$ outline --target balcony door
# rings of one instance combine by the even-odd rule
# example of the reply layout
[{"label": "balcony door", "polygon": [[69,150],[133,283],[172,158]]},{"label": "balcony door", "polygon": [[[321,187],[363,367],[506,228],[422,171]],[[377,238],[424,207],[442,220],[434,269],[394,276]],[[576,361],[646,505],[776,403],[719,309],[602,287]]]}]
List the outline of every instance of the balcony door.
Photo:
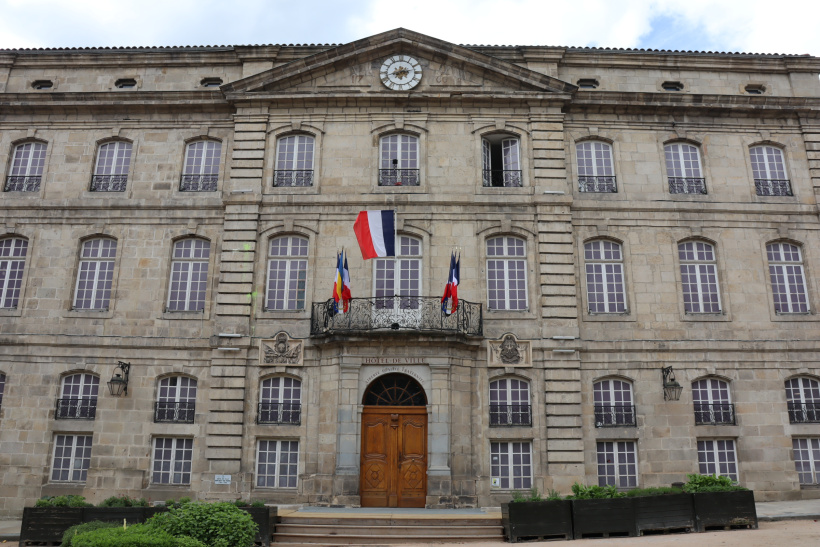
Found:
[{"label": "balcony door", "polygon": [[362,439],[360,465],[360,494],[362,507],[425,507],[427,484],[427,418],[426,398],[420,385],[410,377],[400,374],[388,374],[375,380],[365,394],[362,416]]},{"label": "balcony door", "polygon": [[421,240],[407,236],[398,236],[397,241],[398,256],[394,258],[380,258],[375,261],[373,324],[383,328],[397,323],[398,328],[417,330],[421,328],[421,257],[422,251]]}]

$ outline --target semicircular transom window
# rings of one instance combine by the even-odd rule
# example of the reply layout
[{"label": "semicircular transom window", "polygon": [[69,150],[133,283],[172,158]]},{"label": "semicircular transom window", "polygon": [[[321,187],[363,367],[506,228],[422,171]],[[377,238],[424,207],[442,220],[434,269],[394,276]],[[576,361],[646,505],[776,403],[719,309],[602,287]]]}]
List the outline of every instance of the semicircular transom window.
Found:
[{"label": "semicircular transom window", "polygon": [[426,396],[422,387],[416,380],[403,374],[396,373],[385,375],[375,380],[369,387],[364,396],[364,405],[387,406],[426,406],[427,402]]}]

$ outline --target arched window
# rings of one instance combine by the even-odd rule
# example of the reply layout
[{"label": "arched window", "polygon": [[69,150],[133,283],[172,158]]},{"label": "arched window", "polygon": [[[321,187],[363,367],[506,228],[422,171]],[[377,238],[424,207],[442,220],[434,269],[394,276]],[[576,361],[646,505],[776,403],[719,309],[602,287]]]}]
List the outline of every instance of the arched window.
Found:
[{"label": "arched window", "polygon": [[517,137],[509,135],[491,135],[482,139],[483,187],[521,187],[523,183],[520,156],[520,141]]},{"label": "arched window", "polygon": [[1,373],[0,374],[0,409],[2,409],[2,403],[4,391],[6,380],[6,375]]},{"label": "arched window", "polygon": [[419,169],[419,139],[415,136],[403,134],[395,134],[380,138],[380,155],[379,186],[418,186],[420,182]]},{"label": "arched window", "polygon": [[180,191],[217,191],[221,152],[221,142],[211,140],[200,140],[187,144],[186,149],[184,168],[181,178]]},{"label": "arched window", "polygon": [[204,311],[207,285],[208,268],[210,253],[210,243],[206,240],[198,238],[188,238],[177,241],[174,245],[171,266],[171,272],[167,311]]},{"label": "arched window", "polygon": [[302,237],[294,236],[283,236],[270,239],[269,250],[266,301],[266,310],[302,310],[305,306],[306,276],[307,272],[308,239]]},{"label": "arched window", "polygon": [[86,419],[93,420],[96,414],[99,380],[98,376],[88,373],[79,373],[63,377],[61,395],[57,402],[55,418],[60,419]]},{"label": "arched window", "polygon": [[14,309],[18,307],[27,251],[28,243],[25,239],[13,237],[0,239],[0,309]]},{"label": "arched window", "polygon": [[276,161],[273,183],[274,186],[305,187],[313,185],[315,138],[308,135],[290,135],[278,138]]},{"label": "arched window", "polygon": [[684,308],[686,313],[721,313],[721,306],[714,245],[701,241],[687,241],[679,244],[678,248]]},{"label": "arched window", "polygon": [[107,310],[109,306],[113,280],[113,274],[117,248],[117,241],[109,238],[96,238],[84,241],[82,245],[73,308],[85,310]]},{"label": "arched window", "polygon": [[124,141],[114,141],[99,145],[97,153],[97,159],[91,185],[91,191],[125,192],[130,165],[132,150],[131,143]]},{"label": "arched window", "polygon": [[526,269],[526,245],[524,239],[508,236],[487,239],[487,269],[488,291],[488,307],[492,310],[527,310],[528,304]]},{"label": "arched window", "polygon": [[398,255],[394,258],[380,258],[375,260],[374,267],[374,293],[377,309],[412,310],[417,313],[419,309],[419,298],[421,294],[421,285],[422,245],[421,240],[408,236],[403,235],[398,237]]},{"label": "arched window", "polygon": [[588,241],[584,246],[584,254],[588,307],[589,313],[626,313],[626,307],[622,249],[618,243],[607,240]]},{"label": "arched window", "polygon": [[665,157],[669,188],[671,194],[706,194],[705,180],[702,173],[699,151],[697,147],[686,143],[673,143],[665,145]]},{"label": "arched window", "polygon": [[820,422],[820,383],[816,379],[805,377],[791,378],[785,382],[786,393],[789,417],[790,423],[816,423]]},{"label": "arched window", "polygon": [[767,244],[767,254],[772,293],[774,302],[775,312],[779,314],[800,313],[809,313],[809,307],[801,249],[796,245],[784,242]]},{"label": "arched window", "polygon": [[707,378],[692,382],[692,393],[696,425],[710,424],[715,425],[735,425],[735,419],[734,406],[731,401],[729,386],[727,382],[718,379]]},{"label": "arched window", "polygon": [[756,194],[760,196],[792,196],[792,190],[786,173],[782,150],[774,146],[763,145],[750,148],[750,153],[755,184]]},{"label": "arched window", "polygon": [[184,376],[172,376],[161,379],[158,384],[157,401],[155,405],[154,422],[194,423],[197,389],[197,380]]},{"label": "arched window", "polygon": [[505,378],[490,382],[490,426],[527,426],[532,424],[529,382],[525,380],[514,378]]},{"label": "arched window", "polygon": [[633,403],[632,386],[628,381],[616,379],[606,379],[594,383],[593,390],[595,421],[595,427],[632,426],[636,426],[636,420],[635,407]]},{"label": "arched window", "polygon": [[600,141],[585,141],[576,144],[576,152],[579,183],[579,192],[596,192],[613,193],[617,192],[616,179],[614,172],[612,148],[610,144]]},{"label": "arched window", "polygon": [[301,419],[301,381],[290,377],[272,377],[262,381],[260,385],[260,399],[258,413],[258,424],[299,424]]},{"label": "arched window", "polygon": [[47,144],[33,141],[19,144],[14,148],[10,170],[6,182],[4,190],[8,192],[37,192],[40,188],[46,153]]}]

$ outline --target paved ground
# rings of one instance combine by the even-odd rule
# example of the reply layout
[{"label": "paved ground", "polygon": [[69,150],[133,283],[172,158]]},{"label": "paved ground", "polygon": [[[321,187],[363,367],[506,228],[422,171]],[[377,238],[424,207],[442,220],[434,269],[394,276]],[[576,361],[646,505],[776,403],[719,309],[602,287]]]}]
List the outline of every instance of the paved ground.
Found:
[{"label": "paved ground", "polygon": [[[759,530],[746,530],[650,536],[635,538],[573,540],[569,547],[630,547],[634,545],[645,547],[770,547],[775,545],[793,547],[820,547],[820,499],[814,500],[771,502],[760,502],[756,504],[760,525]],[[472,515],[482,514],[480,510],[397,510],[393,509],[375,510],[320,508],[307,508],[298,511],[333,513],[335,517],[345,514],[360,516],[365,512],[377,514],[382,517],[391,514],[405,514],[416,512],[440,518],[450,518],[456,515],[462,518]],[[21,519],[0,520],[0,544],[14,542],[19,539]],[[511,545],[503,542],[471,543],[468,547],[483,547]],[[409,544],[403,547],[425,547],[436,544]],[[280,514],[290,513],[298,509],[280,510]],[[550,545],[558,546],[557,542]]]}]

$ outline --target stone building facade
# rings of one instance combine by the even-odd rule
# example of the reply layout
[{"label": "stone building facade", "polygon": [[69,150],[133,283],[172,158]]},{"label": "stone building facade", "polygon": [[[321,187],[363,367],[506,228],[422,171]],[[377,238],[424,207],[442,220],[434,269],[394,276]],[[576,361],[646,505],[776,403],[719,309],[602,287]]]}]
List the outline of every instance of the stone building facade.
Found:
[{"label": "stone building facade", "polygon": [[[816,198],[820,184],[820,60],[816,57],[554,47],[459,46],[400,28],[344,45],[0,50],[0,162],[4,178],[0,224],[0,513],[16,515],[40,496],[76,493],[95,501],[120,493],[145,498],[251,499],[283,504],[496,506],[518,489],[569,490],[574,483],[663,486],[699,471],[728,474],[766,500],[820,496],[820,322],[820,223]],[[397,258],[362,261],[351,225],[364,210],[396,210]],[[347,250],[354,298],[346,314],[328,307],[338,250]],[[439,303],[453,251],[460,252],[460,305],[452,317],[442,314]],[[106,387],[119,362],[129,363],[127,393],[115,398]],[[664,399],[662,367],[671,367],[682,390],[679,400]]]}]

